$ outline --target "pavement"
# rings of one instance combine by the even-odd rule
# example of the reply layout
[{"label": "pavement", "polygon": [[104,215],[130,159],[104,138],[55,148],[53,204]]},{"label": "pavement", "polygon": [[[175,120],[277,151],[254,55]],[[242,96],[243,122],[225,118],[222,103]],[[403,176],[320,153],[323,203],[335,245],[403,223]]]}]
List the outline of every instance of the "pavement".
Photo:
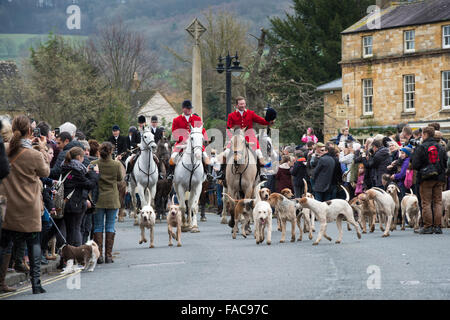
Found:
[{"label": "pavement", "polygon": [[[140,230],[129,217],[122,223],[116,223],[116,240],[113,253],[115,257],[115,263],[97,265],[95,272],[85,272],[68,275],[52,272],[44,276],[42,281],[47,293],[34,296],[28,286],[19,286],[19,292],[7,295],[0,295],[0,299],[14,300],[215,300],[347,300],[450,299],[450,257],[449,253],[450,229],[443,229],[443,235],[415,235],[409,227],[404,231],[396,230],[384,239],[378,225],[374,233],[363,234],[362,239],[358,239],[355,231],[348,231],[344,228],[343,243],[335,244],[337,230],[335,222],[328,224],[327,233],[334,241],[323,239],[317,247],[312,245],[317,233],[312,241],[304,236],[303,241],[280,243],[281,233],[276,230],[276,220],[273,221],[272,245],[263,244],[257,245],[252,234],[246,238],[239,234],[234,241],[231,236],[231,229],[226,225],[220,224],[220,217],[214,214],[207,214],[208,222],[199,222],[200,233],[181,233],[182,247],[168,247],[167,223],[157,224],[155,228],[155,248],[149,249],[149,243],[139,244]],[[150,233],[146,230],[147,239]]]},{"label": "pavement", "polygon": [[[5,281],[8,286],[20,286],[24,284],[30,280],[29,274],[13,271],[8,271],[6,275]],[[49,260],[49,262],[46,266],[41,264],[41,275],[46,275],[57,271],[57,267],[59,263],[60,259],[59,255],[56,260]]]}]

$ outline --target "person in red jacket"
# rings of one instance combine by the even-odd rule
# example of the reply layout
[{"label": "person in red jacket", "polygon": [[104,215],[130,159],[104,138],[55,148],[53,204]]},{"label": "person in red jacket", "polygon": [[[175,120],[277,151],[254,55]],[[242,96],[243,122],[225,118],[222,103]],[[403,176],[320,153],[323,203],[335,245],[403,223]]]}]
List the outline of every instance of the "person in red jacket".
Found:
[{"label": "person in red jacket", "polygon": [[[227,122],[227,129],[233,129],[239,128],[242,129],[246,128],[245,137],[247,142],[249,142],[250,146],[258,158],[259,166],[264,166],[265,164],[263,155],[260,149],[259,142],[256,136],[255,130],[253,128],[254,123],[271,126],[273,124],[276,113],[273,117],[265,119],[259,116],[253,111],[246,108],[246,101],[244,97],[238,96],[236,99],[236,111],[229,114]],[[224,175],[226,163],[222,164],[221,173],[218,179],[224,179]],[[230,151],[230,143],[228,143],[224,155],[225,159],[227,158]],[[228,138],[231,139],[232,135],[230,131],[228,130],[227,131]],[[273,109],[270,110],[275,113]]]},{"label": "person in red jacket", "polygon": [[[197,115],[192,113],[192,104],[190,100],[185,100],[182,104],[183,113],[177,117],[173,119],[172,124],[172,137],[176,142],[173,149],[173,152],[169,161],[170,168],[169,166],[168,180],[173,179],[173,175],[175,166],[179,159],[179,155],[183,148],[182,147],[186,142],[189,137],[191,131],[190,127],[199,127],[203,126],[202,118]],[[209,159],[205,150],[205,145],[202,149],[203,153],[203,164],[208,180],[212,180],[212,176],[209,172]],[[204,127],[202,131],[205,142],[209,140],[205,128]]]}]

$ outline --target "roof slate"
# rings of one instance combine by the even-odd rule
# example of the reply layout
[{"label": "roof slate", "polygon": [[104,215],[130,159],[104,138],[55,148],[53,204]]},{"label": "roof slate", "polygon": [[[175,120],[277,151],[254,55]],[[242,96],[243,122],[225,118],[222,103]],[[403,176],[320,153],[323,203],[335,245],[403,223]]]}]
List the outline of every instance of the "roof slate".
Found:
[{"label": "roof slate", "polygon": [[[386,29],[400,27],[433,23],[444,21],[450,21],[450,0],[419,0],[421,1],[407,2],[395,2],[380,12],[380,29]],[[367,22],[372,16],[371,13],[353,25],[342,32],[342,34],[363,32],[367,31],[380,30],[378,29],[369,29]]]}]

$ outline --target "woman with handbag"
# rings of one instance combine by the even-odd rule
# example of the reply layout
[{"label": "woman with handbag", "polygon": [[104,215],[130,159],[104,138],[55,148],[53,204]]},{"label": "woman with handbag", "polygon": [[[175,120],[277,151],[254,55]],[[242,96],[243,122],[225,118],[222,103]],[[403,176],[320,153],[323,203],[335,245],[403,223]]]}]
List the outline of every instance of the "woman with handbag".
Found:
[{"label": "woman with handbag", "polygon": [[[100,252],[98,263],[110,263],[114,262],[112,258],[112,249],[114,244],[115,232],[115,224],[116,216],[120,207],[119,193],[117,183],[124,179],[121,168],[121,163],[112,159],[113,145],[109,142],[103,142],[100,147],[100,159],[91,163],[99,166],[100,177],[98,185],[99,189],[98,199],[96,203],[96,211],[94,214],[94,240],[98,245]],[[105,230],[105,259],[103,259],[103,233]]]},{"label": "woman with handbag", "polygon": [[40,244],[41,216],[43,209],[40,177],[47,177],[50,172],[49,162],[45,150],[45,141],[36,140],[39,151],[33,149],[31,141],[32,131],[29,118],[23,115],[15,117],[12,123],[13,135],[6,151],[10,162],[10,174],[2,182],[0,186],[0,194],[6,195],[7,203],[0,242],[0,291],[5,292],[12,291],[5,283],[6,272],[11,256],[11,249],[13,241],[17,240],[26,242],[30,264],[30,272],[33,295],[46,292],[41,286],[40,277],[41,248]]},{"label": "woman with handbag", "polygon": [[82,243],[81,224],[87,208],[88,194],[95,186],[98,180],[98,168],[89,166],[88,170],[83,164],[85,154],[82,148],[78,147],[72,147],[66,154],[65,160],[61,168],[62,177],[68,176],[64,182],[64,197],[67,201],[64,208],[64,218],[67,236],[66,242],[73,246],[80,246]]}]

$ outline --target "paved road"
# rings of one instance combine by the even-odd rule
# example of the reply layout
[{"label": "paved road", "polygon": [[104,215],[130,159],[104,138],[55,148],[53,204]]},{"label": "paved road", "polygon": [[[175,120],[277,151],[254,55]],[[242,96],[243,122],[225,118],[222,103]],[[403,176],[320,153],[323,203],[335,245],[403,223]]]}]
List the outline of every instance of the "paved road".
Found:
[{"label": "paved road", "polygon": [[220,224],[218,216],[210,214],[207,222],[200,223],[200,233],[182,233],[182,248],[168,246],[167,228],[165,223],[157,225],[155,239],[156,248],[149,249],[148,244],[138,245],[139,231],[129,218],[123,223],[118,223],[115,250],[115,264],[99,265],[93,273],[80,273],[80,289],[70,289],[77,285],[74,279],[46,277],[46,295],[32,295],[30,290],[5,298],[10,300],[97,299],[107,300],[118,299],[167,299],[171,300],[184,299],[238,299],[281,299],[285,300],[302,299],[450,299],[450,230],[445,229],[443,235],[417,235],[410,230],[393,232],[389,238],[382,238],[380,230],[364,235],[360,241],[354,231],[344,231],[343,244],[334,244],[337,234],[335,222],[328,225],[328,234],[334,239],[331,243],[325,239],[317,246],[312,246],[312,241],[308,239],[293,243],[279,243],[281,232],[274,231],[272,246],[256,245],[253,235],[245,239],[240,235],[233,241],[229,226]]}]

